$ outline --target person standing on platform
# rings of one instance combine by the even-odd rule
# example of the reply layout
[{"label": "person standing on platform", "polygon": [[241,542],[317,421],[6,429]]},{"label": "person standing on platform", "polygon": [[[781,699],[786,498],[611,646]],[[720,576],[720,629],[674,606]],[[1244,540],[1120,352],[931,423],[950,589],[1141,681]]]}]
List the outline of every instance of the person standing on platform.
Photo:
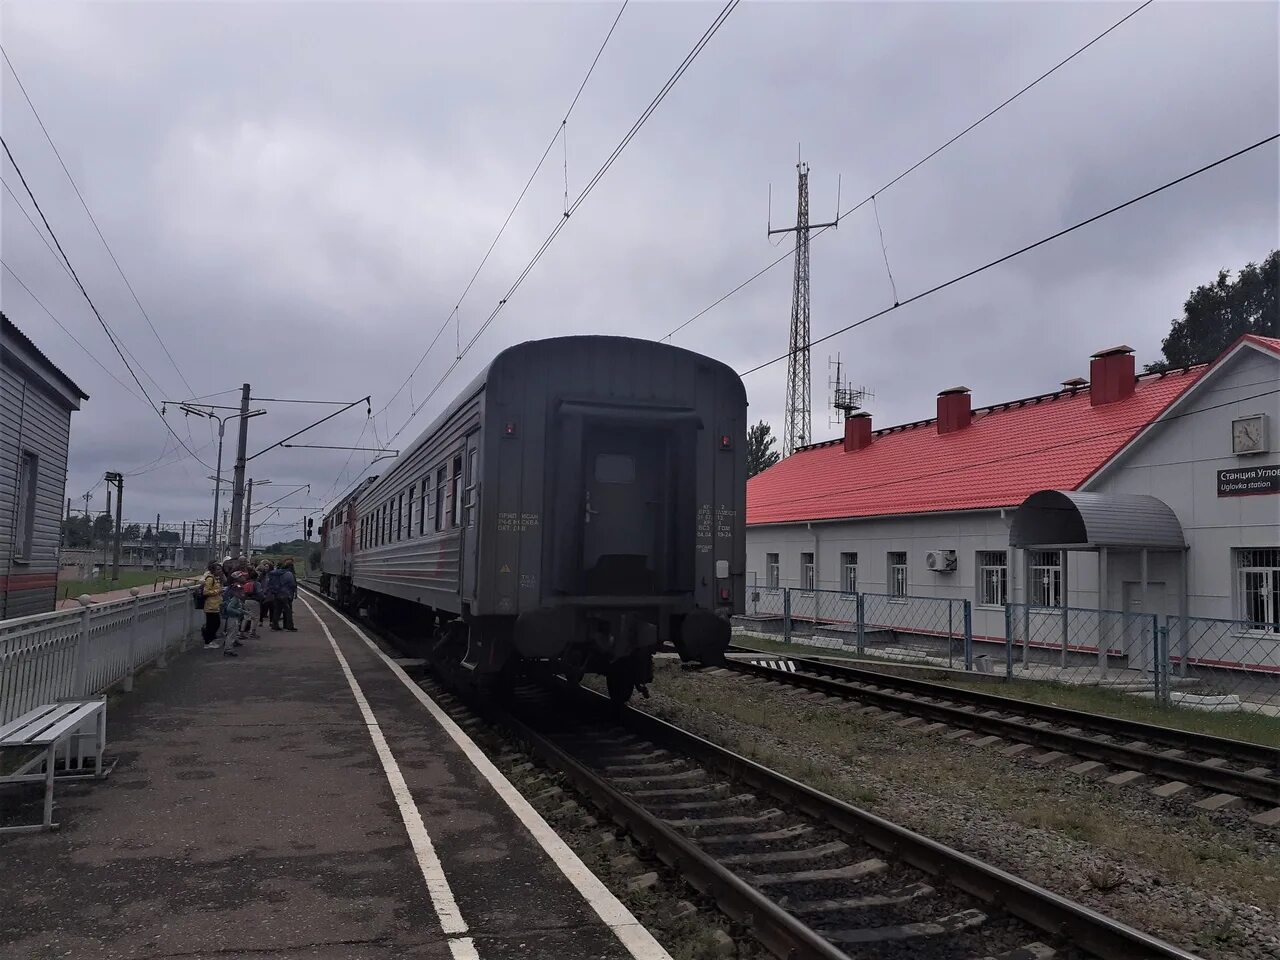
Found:
[{"label": "person standing on platform", "polygon": [[221,564],[216,561],[211,561],[202,582],[203,608],[205,622],[202,633],[206,649],[215,649],[219,647],[216,637],[219,629],[222,598]]},{"label": "person standing on platform", "polygon": [[273,598],[271,590],[271,577],[273,566],[270,561],[264,560],[258,566],[258,582],[261,593],[259,598],[261,606],[259,624],[269,619],[273,624],[272,614]]},{"label": "person standing on platform", "polygon": [[281,581],[284,605],[282,610],[283,628],[287,631],[296,632],[293,617],[293,602],[297,595],[297,583],[292,558],[284,560],[284,567]]},{"label": "person standing on platform", "polygon": [[222,649],[225,655],[236,656],[232,648],[241,645],[238,635],[242,616],[244,611],[242,586],[239,580],[234,576],[227,586],[224,597],[222,615],[224,626]]},{"label": "person standing on platform", "polygon": [[259,620],[261,616],[261,586],[254,569],[249,566],[243,578],[244,602],[244,612],[240,626],[239,637],[241,641],[251,637],[256,639]]}]

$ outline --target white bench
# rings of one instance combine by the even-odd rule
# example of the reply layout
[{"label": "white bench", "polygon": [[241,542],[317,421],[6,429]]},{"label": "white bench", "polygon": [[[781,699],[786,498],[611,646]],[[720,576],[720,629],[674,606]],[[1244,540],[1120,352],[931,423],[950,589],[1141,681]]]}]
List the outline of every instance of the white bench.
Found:
[{"label": "white bench", "polygon": [[[106,778],[114,767],[114,761],[104,769],[103,757],[106,739],[106,700],[102,700],[74,701],[45,704],[0,727],[0,751],[9,749],[40,750],[39,754],[7,774],[0,773],[0,785],[43,781],[45,785],[42,823],[0,827],[0,833],[52,830],[58,826],[52,821],[54,781]],[[85,741],[93,741],[93,752],[86,758]],[[63,753],[61,770],[57,767],[59,747]],[[90,756],[93,762],[91,770],[86,761]]]}]

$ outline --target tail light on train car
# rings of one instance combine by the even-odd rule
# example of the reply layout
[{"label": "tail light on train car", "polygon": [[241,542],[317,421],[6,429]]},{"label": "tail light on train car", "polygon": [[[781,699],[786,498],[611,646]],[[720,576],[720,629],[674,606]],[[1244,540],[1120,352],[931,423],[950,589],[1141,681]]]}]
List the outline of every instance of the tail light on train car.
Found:
[{"label": "tail light on train car", "polygon": [[509,438],[515,438],[517,431],[515,422],[505,422],[503,430],[503,436]]},{"label": "tail light on train car", "polygon": [[721,450],[732,450],[732,437],[728,434],[721,434],[719,442],[719,446]]},{"label": "tail light on train car", "polygon": [[730,587],[725,586],[720,588],[719,593],[719,598],[721,603],[730,603],[732,599]]}]

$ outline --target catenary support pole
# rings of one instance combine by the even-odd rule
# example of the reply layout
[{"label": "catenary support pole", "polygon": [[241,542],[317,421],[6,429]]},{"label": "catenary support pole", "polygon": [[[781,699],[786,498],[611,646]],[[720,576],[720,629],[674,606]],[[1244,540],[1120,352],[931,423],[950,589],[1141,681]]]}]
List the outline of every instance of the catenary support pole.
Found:
[{"label": "catenary support pole", "polygon": [[250,395],[250,384],[244,383],[242,387],[237,449],[237,455],[234,468],[228,551],[231,556],[239,556],[241,543],[241,515],[245,484],[245,468],[247,449],[247,436]]}]

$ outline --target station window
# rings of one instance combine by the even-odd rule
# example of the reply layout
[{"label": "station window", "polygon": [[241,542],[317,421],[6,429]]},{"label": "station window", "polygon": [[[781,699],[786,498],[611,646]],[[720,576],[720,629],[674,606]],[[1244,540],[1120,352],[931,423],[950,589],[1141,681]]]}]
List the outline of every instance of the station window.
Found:
[{"label": "station window", "polygon": [[1030,575],[1029,573],[1030,603],[1035,606],[1048,607],[1063,607],[1062,584],[1062,553],[1058,551],[1046,551],[1034,550],[1029,552]]},{"label": "station window", "polygon": [[463,461],[460,455],[454,458],[452,462],[452,471],[450,485],[450,525],[455,528],[461,524],[461,509],[462,469]]},{"label": "station window", "polygon": [[801,553],[801,563],[800,561],[801,572],[800,585],[802,590],[806,592],[812,592],[815,587],[815,566],[813,553]]},{"label": "station window", "polygon": [[778,588],[780,584],[780,574],[779,553],[766,553],[766,586],[770,588]]},{"label": "station window", "polygon": [[857,552],[842,552],[840,556],[841,566],[841,593],[850,597],[857,593]]},{"label": "station window", "polygon": [[1008,572],[1006,551],[977,551],[976,562],[978,573],[978,594],[977,601],[979,605],[1003,607],[1007,601]]},{"label": "station window", "polygon": [[434,526],[437,531],[443,530],[445,526],[445,497],[447,478],[446,468],[442,466],[436,471],[435,504]]},{"label": "station window", "polygon": [[897,598],[903,598],[907,597],[908,584],[907,555],[905,551],[892,551],[887,554],[888,575],[887,580],[890,596]]},{"label": "station window", "polygon": [[30,451],[23,451],[19,463],[16,511],[16,533],[13,556],[18,559],[29,560],[32,556],[33,548],[34,523],[38,473],[38,456]]},{"label": "station window", "polygon": [[1280,634],[1280,548],[1236,549],[1237,591],[1240,619],[1245,621],[1247,628]]}]

